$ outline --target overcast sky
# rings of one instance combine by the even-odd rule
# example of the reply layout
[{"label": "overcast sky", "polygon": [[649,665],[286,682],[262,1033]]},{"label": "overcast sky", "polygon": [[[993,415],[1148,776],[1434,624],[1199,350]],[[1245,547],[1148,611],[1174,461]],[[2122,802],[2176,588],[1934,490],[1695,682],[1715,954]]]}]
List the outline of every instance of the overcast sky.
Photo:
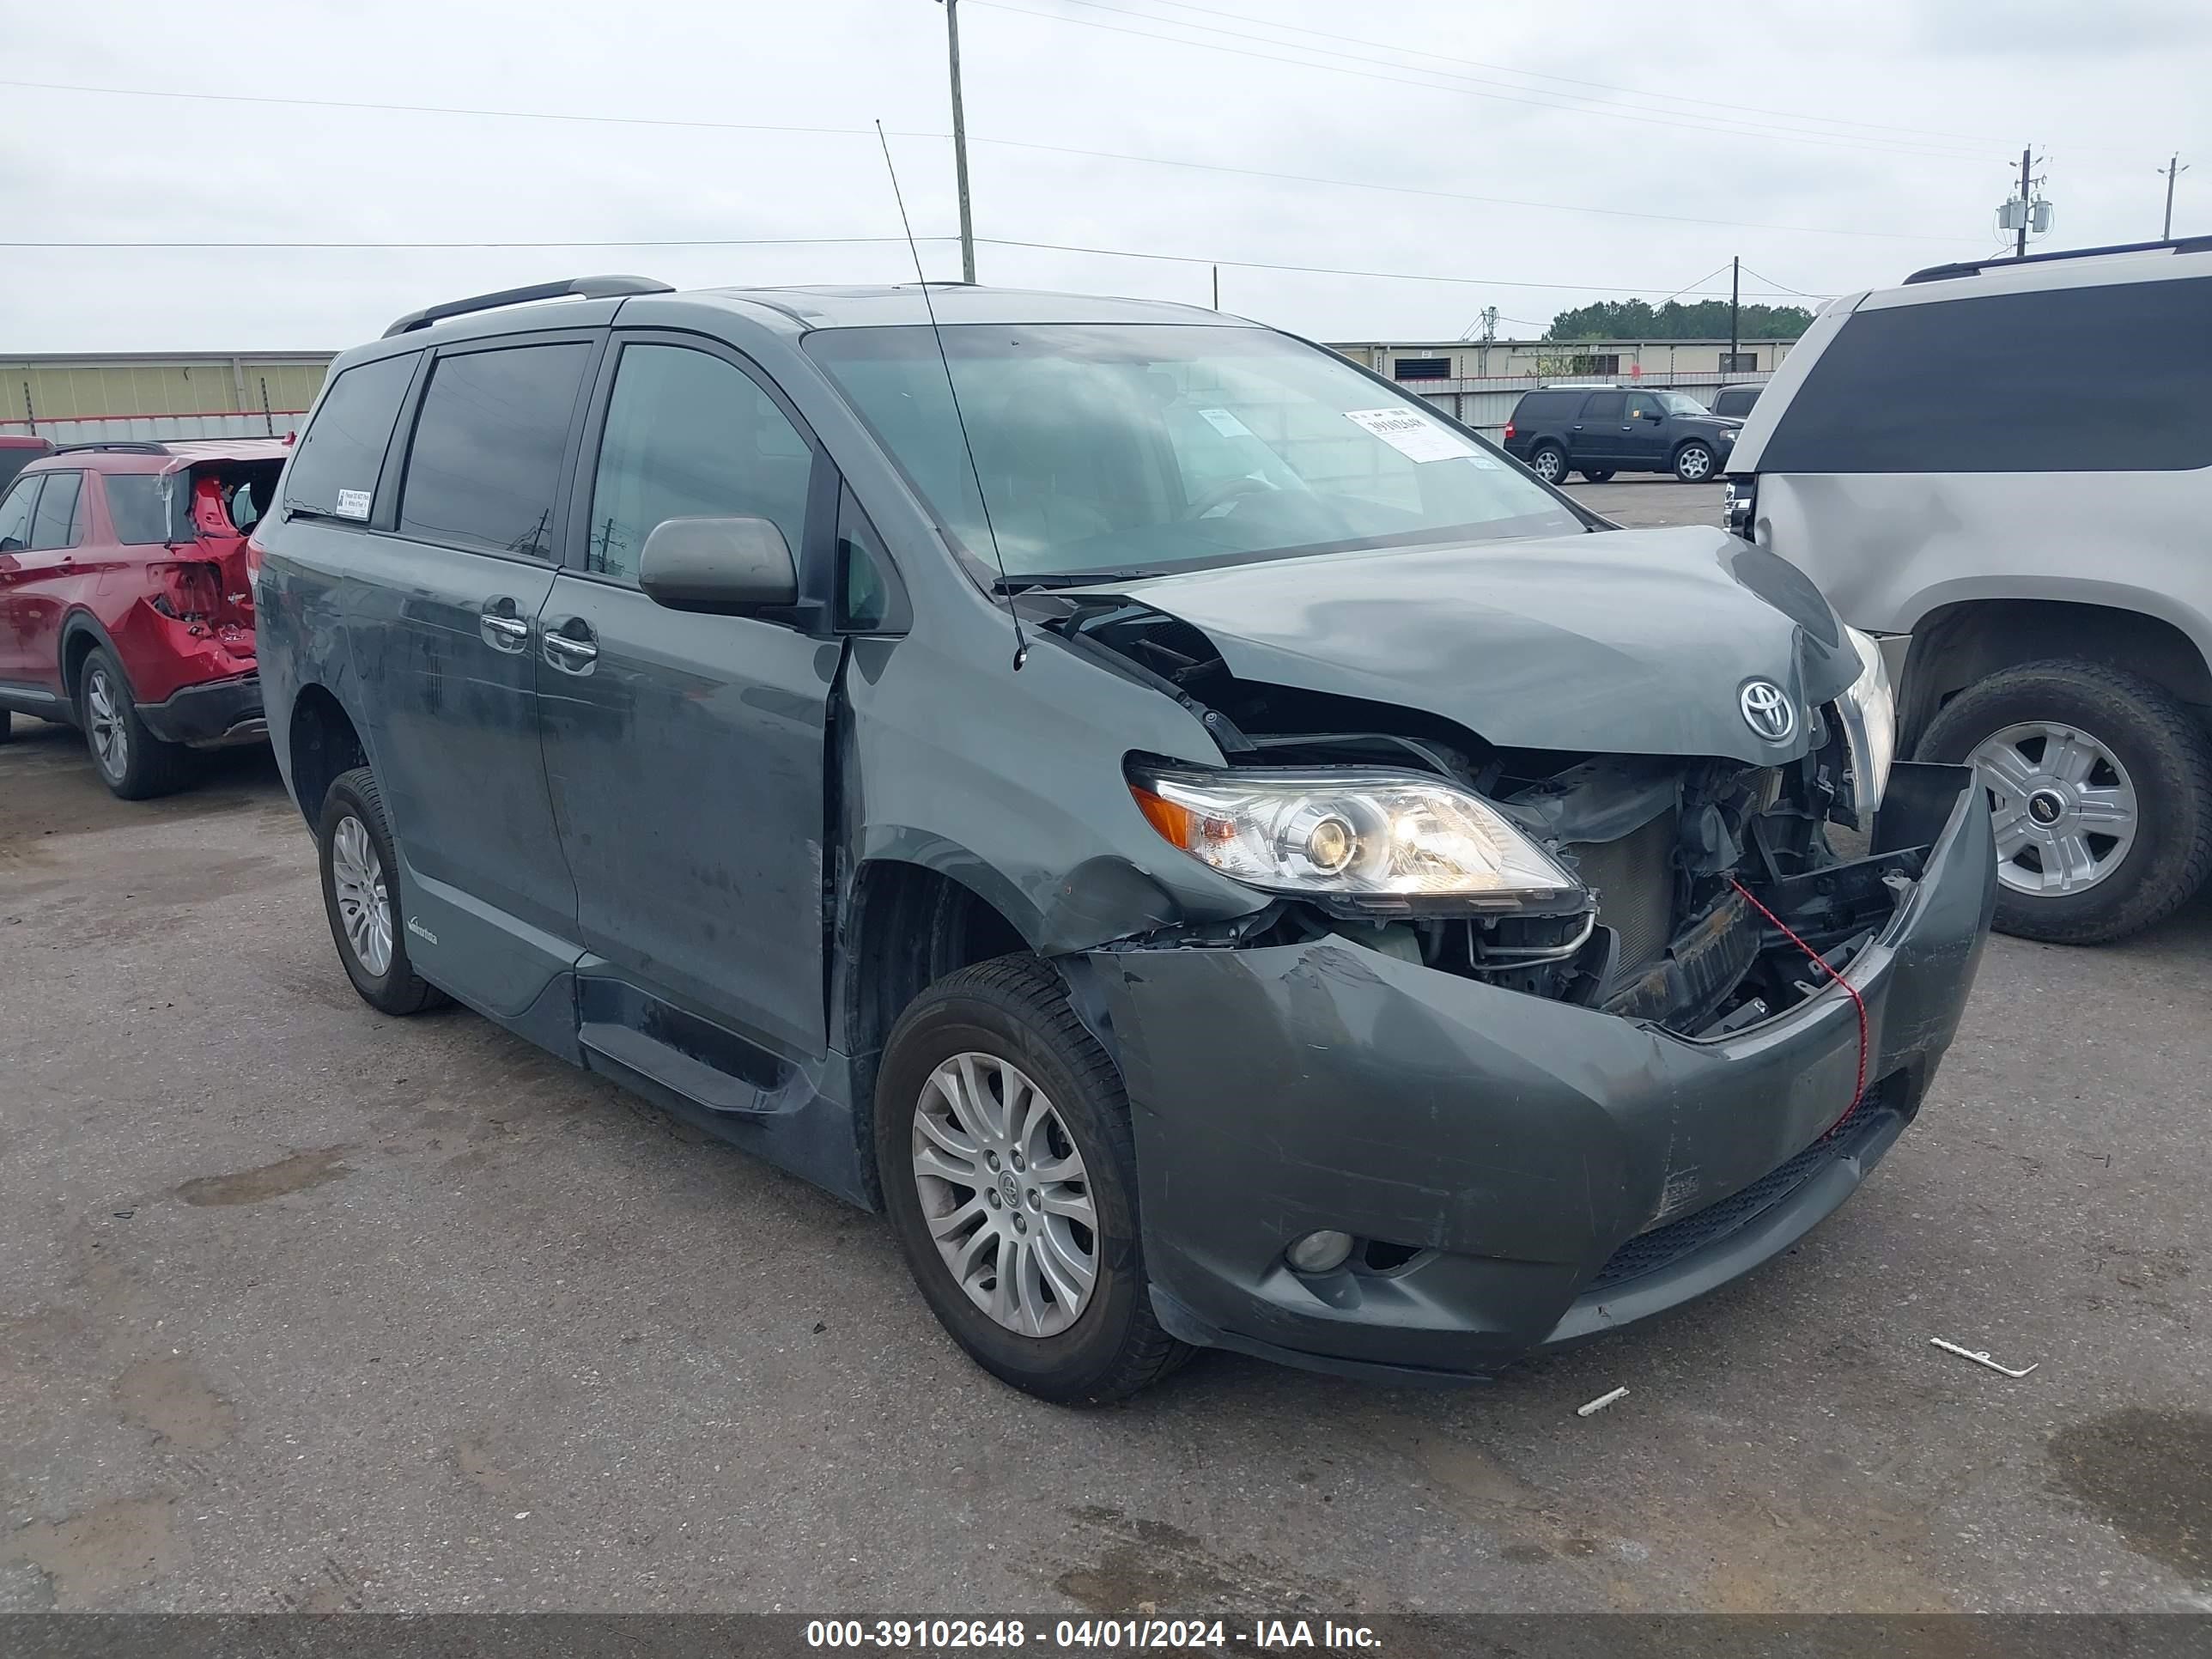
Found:
[{"label": "overcast sky", "polygon": [[[2176,231],[2212,232],[2212,8],[2197,0],[1887,0],[1704,6],[1450,0],[960,0],[981,280],[1205,302],[1218,258],[1223,308],[1330,340],[1455,338],[1495,305],[1503,336],[1534,336],[1558,309],[1606,296],[1726,294],[1709,272],[1741,255],[1747,297],[1831,293],[1893,281],[1917,265],[1989,252],[2023,143],[2037,145],[2063,246],[2156,236],[2168,154],[2183,152]],[[955,231],[943,7],[933,0],[665,0],[648,5],[99,0],[99,4],[7,6],[0,180],[0,357],[16,351],[343,348],[424,302],[585,271],[639,271],[684,286],[902,280],[912,272],[903,245],[270,248],[251,243],[525,243],[896,237],[899,223],[871,122],[887,126],[919,235]],[[21,82],[300,101],[264,104],[30,88]],[[531,112],[592,121],[347,108],[345,103]],[[1271,263],[1455,279],[1420,281],[1249,269]],[[1018,241],[1188,257],[1182,263],[1003,246]],[[955,244],[923,243],[932,276],[958,276]],[[22,247],[24,242],[216,243],[208,247]]]}]

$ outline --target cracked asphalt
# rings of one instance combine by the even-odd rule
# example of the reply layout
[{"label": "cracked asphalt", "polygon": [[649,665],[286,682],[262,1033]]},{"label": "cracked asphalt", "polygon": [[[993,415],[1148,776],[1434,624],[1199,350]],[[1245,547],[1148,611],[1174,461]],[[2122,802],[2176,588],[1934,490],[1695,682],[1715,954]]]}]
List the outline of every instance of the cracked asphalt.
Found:
[{"label": "cracked asphalt", "polygon": [[[1668,1320],[1460,1392],[1384,1390],[1211,1355],[1122,1409],[1073,1414],[1013,1395],[965,1363],[921,1306],[884,1226],[457,1012],[392,1022],[358,1002],[335,960],[316,894],[309,840],[263,751],[221,755],[195,792],[140,805],[110,799],[70,732],[20,722],[0,774],[0,1609],[617,1609],[918,1613],[1205,1611],[2184,1609],[2212,1607],[2212,899],[2127,945],[2089,952],[1998,939],[1923,1115],[1851,1204],[1780,1261]],[[1623,520],[1712,517],[1717,490],[1624,482],[1578,492]],[[2037,1370],[2012,1381],[1930,1348],[1938,1334]],[[1573,1407],[1622,1384],[1628,1396],[1587,1420]]]}]

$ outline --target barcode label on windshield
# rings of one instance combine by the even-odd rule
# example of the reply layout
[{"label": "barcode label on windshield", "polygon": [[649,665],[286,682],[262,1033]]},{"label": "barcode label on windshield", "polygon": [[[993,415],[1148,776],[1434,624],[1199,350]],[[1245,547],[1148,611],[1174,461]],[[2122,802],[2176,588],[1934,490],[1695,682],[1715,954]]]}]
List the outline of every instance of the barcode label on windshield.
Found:
[{"label": "barcode label on windshield", "polygon": [[1346,411],[1346,417],[1417,463],[1468,458],[1479,453],[1471,444],[1416,412],[1401,407]]}]

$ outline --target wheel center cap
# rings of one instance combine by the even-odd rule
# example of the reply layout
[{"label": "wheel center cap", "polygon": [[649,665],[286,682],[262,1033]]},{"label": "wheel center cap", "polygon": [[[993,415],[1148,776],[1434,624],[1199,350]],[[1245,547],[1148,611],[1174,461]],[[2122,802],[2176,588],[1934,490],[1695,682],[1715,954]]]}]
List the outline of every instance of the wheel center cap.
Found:
[{"label": "wheel center cap", "polygon": [[1010,1171],[1000,1173],[998,1184],[1001,1195],[1009,1206],[1018,1206],[1021,1195],[1020,1184],[1016,1176]]},{"label": "wheel center cap", "polygon": [[2063,814],[2065,805],[2063,799],[2054,790],[2040,789],[2030,794],[2027,805],[2027,814],[2037,824],[2047,827],[2057,823]]}]

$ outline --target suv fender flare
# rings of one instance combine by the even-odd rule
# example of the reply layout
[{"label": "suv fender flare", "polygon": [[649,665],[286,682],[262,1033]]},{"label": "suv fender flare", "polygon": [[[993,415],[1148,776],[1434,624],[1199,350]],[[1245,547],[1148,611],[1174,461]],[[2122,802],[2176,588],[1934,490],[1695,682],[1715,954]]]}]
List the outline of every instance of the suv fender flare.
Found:
[{"label": "suv fender flare", "polygon": [[2187,639],[2212,672],[2212,618],[2175,603],[2168,595],[2136,586],[2076,576],[2032,575],[2000,577],[1970,577],[1937,583],[1916,593],[1899,611],[1898,630],[1918,636],[1930,616],[1950,606],[2000,600],[2068,603],[2136,613],[2168,624]]},{"label": "suv fender flare", "polygon": [[71,722],[75,723],[77,688],[69,670],[75,641],[88,636],[96,647],[106,649],[128,679],[129,671],[123,654],[104,627],[90,611],[81,608],[73,610],[64,620],[57,636],[56,675],[64,701],[70,711]]}]

